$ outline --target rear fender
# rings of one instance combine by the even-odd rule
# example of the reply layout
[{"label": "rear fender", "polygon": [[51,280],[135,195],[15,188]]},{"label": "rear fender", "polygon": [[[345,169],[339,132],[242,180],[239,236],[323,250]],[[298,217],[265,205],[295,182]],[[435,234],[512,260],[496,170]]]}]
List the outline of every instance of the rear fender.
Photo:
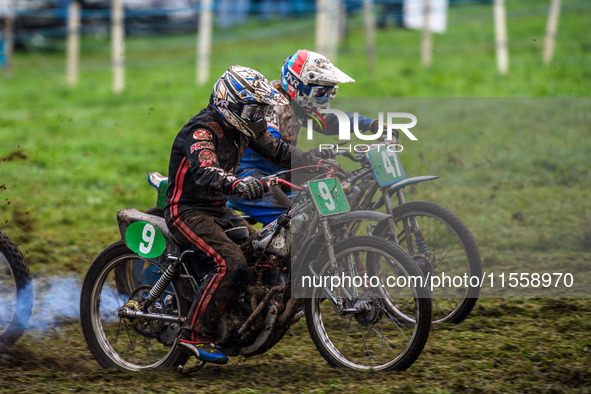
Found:
[{"label": "rear fender", "polygon": [[[139,255],[153,261],[165,261],[168,255],[179,256],[181,251],[163,218],[141,212],[134,208],[126,208],[117,212],[117,219],[122,240],[130,249]],[[134,223],[140,223],[135,226]]]}]

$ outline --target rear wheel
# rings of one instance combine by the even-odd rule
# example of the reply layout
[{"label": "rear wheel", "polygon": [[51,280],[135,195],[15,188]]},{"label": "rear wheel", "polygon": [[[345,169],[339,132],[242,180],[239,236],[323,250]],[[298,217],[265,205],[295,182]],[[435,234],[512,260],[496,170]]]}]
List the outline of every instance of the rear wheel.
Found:
[{"label": "rear wheel", "polygon": [[[398,242],[418,265],[424,276],[439,277],[441,286],[434,287],[431,292],[433,300],[433,323],[451,322],[456,324],[465,320],[474,307],[480,293],[480,289],[475,280],[467,280],[464,287],[464,278],[482,277],[482,270],[480,254],[475,240],[466,226],[457,216],[447,209],[434,203],[418,201],[405,203],[394,208],[393,213]],[[391,240],[393,240],[389,224],[385,221],[377,226],[374,235]],[[455,286],[448,278],[462,278],[462,286]],[[460,284],[458,279],[455,283]]]},{"label": "rear wheel", "polygon": [[[133,371],[176,366],[184,355],[176,348],[176,339],[181,323],[137,317],[119,317],[118,310],[123,307],[136,311],[147,296],[155,280],[141,282],[123,279],[132,277],[119,275],[123,272],[129,271],[131,267],[141,267],[150,276],[163,272],[163,268],[135,254],[120,241],[106,248],[95,260],[86,275],[82,288],[80,308],[82,329],[89,348],[97,362],[104,368],[117,368]],[[148,310],[152,313],[179,317],[186,316],[188,307],[184,298],[179,295],[174,281]]]},{"label": "rear wheel", "polygon": [[6,235],[0,232],[0,345],[5,346],[12,346],[22,335],[28,324],[32,309],[33,297],[33,291],[32,284],[27,263],[23,255],[11,239]]},{"label": "rear wheel", "polygon": [[[335,245],[336,269],[328,262],[313,276],[317,279],[305,304],[306,319],[309,332],[318,350],[330,365],[358,370],[404,370],[411,366],[420,355],[428,339],[431,321],[431,299],[427,288],[410,284],[410,277],[420,278],[420,272],[408,255],[400,248],[392,243],[375,237],[358,236],[350,238]],[[332,278],[352,278],[350,283],[345,279],[335,287]],[[395,286],[397,278],[400,285],[404,281],[409,285]],[[319,261],[329,261],[328,256],[322,256]],[[331,278],[322,284],[323,278]]]}]

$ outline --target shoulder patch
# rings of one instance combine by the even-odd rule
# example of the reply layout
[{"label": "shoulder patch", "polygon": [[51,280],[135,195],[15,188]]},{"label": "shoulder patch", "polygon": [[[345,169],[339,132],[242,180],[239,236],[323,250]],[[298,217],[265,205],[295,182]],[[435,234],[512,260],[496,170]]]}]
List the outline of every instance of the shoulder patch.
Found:
[{"label": "shoulder patch", "polygon": [[193,139],[198,140],[206,141],[210,141],[213,140],[213,136],[212,136],[211,132],[205,129],[197,129],[193,134]]},{"label": "shoulder patch", "polygon": [[216,122],[211,122],[209,125],[212,129],[218,138],[221,139],[223,136],[224,135],[222,127]]}]

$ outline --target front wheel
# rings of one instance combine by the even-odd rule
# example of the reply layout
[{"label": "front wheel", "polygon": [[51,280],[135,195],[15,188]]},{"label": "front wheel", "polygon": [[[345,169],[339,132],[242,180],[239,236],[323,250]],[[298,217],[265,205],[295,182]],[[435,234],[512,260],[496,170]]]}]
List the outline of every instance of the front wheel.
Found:
[{"label": "front wheel", "polygon": [[[425,277],[429,277],[434,286],[432,290],[433,304],[433,323],[449,322],[458,324],[466,319],[476,304],[480,291],[478,284],[482,275],[481,257],[475,240],[466,226],[457,216],[447,209],[431,202],[417,201],[402,204],[392,209],[398,243],[415,261]],[[377,226],[374,235],[394,241],[388,222],[384,221]]]},{"label": "front wheel", "polygon": [[7,347],[12,346],[22,335],[28,323],[32,312],[33,294],[32,284],[27,263],[23,255],[11,239],[6,235],[0,232],[0,345]]},{"label": "front wheel", "polygon": [[[98,363],[105,369],[112,368],[134,371],[175,366],[183,356],[176,347],[176,339],[181,323],[137,317],[119,317],[118,310],[122,307],[138,310],[142,302],[147,296],[155,280],[137,281],[130,275],[120,275],[123,272],[140,270],[150,276],[163,272],[163,268],[135,254],[120,241],[109,246],[94,260],[83,282],[80,305],[82,330],[89,349]],[[186,316],[188,308],[186,301],[178,292],[174,281],[154,303],[147,312],[156,314],[174,316]]]},{"label": "front wheel", "polygon": [[[305,306],[306,322],[311,336],[318,350],[331,366],[348,368],[356,370],[374,370],[378,371],[405,370],[413,364],[421,353],[427,341],[431,323],[431,300],[428,288],[414,285],[412,279],[420,281],[421,273],[410,258],[401,248],[390,242],[375,237],[359,236],[341,241],[334,246],[336,266],[326,262],[315,274],[310,297],[306,299]],[[326,254],[317,260],[324,263],[329,260]]]}]

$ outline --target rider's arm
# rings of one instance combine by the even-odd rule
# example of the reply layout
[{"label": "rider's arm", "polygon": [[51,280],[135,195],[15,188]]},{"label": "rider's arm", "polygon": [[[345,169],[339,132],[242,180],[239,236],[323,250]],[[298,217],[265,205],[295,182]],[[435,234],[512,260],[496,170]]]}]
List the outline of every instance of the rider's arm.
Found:
[{"label": "rider's arm", "polygon": [[237,179],[234,175],[225,171],[218,166],[218,159],[216,153],[216,141],[211,130],[204,128],[199,128],[193,134],[193,138],[188,138],[183,147],[184,153],[189,163],[189,169],[193,176],[196,185],[204,188],[208,187],[216,191],[226,194],[230,194],[233,186]]},{"label": "rider's arm", "polygon": [[291,168],[293,162],[294,165],[312,165],[317,164],[320,158],[311,152],[305,152],[298,148],[287,143],[281,139],[273,136],[268,130],[263,133],[261,133],[248,145],[252,150],[264,157],[271,160],[276,165],[283,168]]}]

